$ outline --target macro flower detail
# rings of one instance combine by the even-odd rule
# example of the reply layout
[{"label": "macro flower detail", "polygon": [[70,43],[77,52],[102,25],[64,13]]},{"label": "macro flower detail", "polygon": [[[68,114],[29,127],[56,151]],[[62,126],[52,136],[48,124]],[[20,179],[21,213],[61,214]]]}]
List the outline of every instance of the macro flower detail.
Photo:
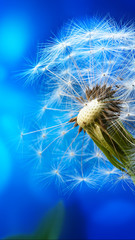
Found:
[{"label": "macro flower detail", "polygon": [[[39,124],[42,121],[42,126],[47,122],[47,126],[28,132],[23,132],[22,136],[32,134],[36,134],[37,141],[33,142],[39,146],[38,152],[41,159],[41,166],[43,163],[41,178],[49,182],[49,179],[55,177],[56,182],[60,182],[69,186],[73,189],[84,182],[89,186],[94,187],[105,181],[110,182],[109,177],[114,176],[115,183],[122,181],[126,181],[135,183],[135,140],[134,136],[135,122],[135,105],[134,101],[135,89],[135,33],[133,27],[127,25],[119,26],[111,19],[104,19],[100,21],[96,20],[90,20],[86,22],[72,23],[62,29],[60,38],[56,38],[48,45],[42,46],[38,54],[39,58],[38,63],[30,69],[25,72],[25,76],[28,82],[33,82],[38,80],[42,90],[41,109],[38,115]],[[47,155],[49,160],[45,159]]]}]

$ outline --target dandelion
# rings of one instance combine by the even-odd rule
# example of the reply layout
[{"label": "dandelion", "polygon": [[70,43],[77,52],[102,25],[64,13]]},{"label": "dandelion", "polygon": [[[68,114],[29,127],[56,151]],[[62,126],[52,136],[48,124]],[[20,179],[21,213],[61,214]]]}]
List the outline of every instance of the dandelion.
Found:
[{"label": "dandelion", "polygon": [[[42,158],[44,177],[46,169],[46,177],[57,175],[57,179],[59,179],[72,189],[84,184],[93,187],[97,185],[102,185],[101,180],[109,182],[109,176],[118,176],[117,181],[131,179],[135,184],[135,141],[134,137],[135,123],[135,67],[135,33],[133,27],[127,25],[119,26],[111,19],[104,18],[101,22],[94,19],[86,22],[72,23],[63,28],[59,38],[55,38],[49,45],[42,46],[38,54],[39,60],[37,64],[26,72],[25,76],[28,76],[28,81],[37,81],[37,74],[39,77],[39,83],[42,87],[42,102],[41,110],[37,117],[43,122],[46,117],[48,126],[42,129],[28,133],[23,133],[23,136],[30,134],[39,133],[40,142],[42,146],[42,150],[40,150],[40,157],[42,154]],[[50,141],[45,139],[50,137]],[[53,165],[57,165],[56,170]]]}]

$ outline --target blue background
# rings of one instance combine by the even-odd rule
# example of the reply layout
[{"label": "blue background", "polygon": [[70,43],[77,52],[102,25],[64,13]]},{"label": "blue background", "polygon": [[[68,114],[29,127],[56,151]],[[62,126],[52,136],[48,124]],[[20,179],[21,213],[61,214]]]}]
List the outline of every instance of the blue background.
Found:
[{"label": "blue background", "polygon": [[32,233],[46,212],[60,200],[64,200],[66,215],[61,237],[67,239],[135,239],[135,194],[126,186],[124,191],[121,185],[109,190],[109,186],[99,191],[87,189],[76,191],[68,198],[59,193],[55,187],[51,187],[43,190],[31,180],[31,164],[27,164],[27,155],[22,158],[20,147],[18,148],[20,130],[24,121],[22,112],[28,113],[29,109],[33,102],[36,102],[38,87],[24,86],[24,80],[18,74],[27,63],[26,58],[33,60],[36,59],[37,44],[46,42],[52,35],[57,33],[64,23],[72,19],[83,19],[94,16],[104,17],[108,12],[118,23],[121,19],[125,22],[135,20],[135,0],[78,0],[26,0],[15,1],[7,0],[0,0],[0,238],[2,238],[16,234]]}]

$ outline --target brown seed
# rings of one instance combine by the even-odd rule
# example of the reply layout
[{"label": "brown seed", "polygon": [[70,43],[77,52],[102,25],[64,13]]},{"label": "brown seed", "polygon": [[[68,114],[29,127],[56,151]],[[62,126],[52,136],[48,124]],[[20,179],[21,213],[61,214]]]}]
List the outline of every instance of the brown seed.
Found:
[{"label": "brown seed", "polygon": [[70,119],[69,122],[73,122],[77,121],[77,117],[74,117]]}]

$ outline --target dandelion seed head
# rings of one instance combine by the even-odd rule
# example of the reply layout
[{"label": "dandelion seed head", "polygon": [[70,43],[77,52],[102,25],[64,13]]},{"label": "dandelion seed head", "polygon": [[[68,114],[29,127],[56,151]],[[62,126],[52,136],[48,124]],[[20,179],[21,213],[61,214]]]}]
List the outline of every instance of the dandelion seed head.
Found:
[{"label": "dandelion seed head", "polygon": [[91,101],[85,104],[87,105],[83,107],[80,111],[77,117],[77,122],[80,127],[85,127],[85,125],[88,125],[95,120],[95,119],[101,111],[102,105],[97,99],[95,99]]},{"label": "dandelion seed head", "polygon": [[[47,119],[48,126],[45,126],[47,130],[39,132],[39,136],[38,140],[42,145],[42,149],[36,147],[38,155],[42,154],[43,161],[45,161],[43,155],[47,150],[51,152],[48,163],[52,166],[50,171],[47,171],[46,177],[55,176],[62,182],[67,182],[68,186],[72,190],[83,183],[92,188],[97,187],[99,179],[103,178],[102,182],[108,181],[112,183],[112,179],[125,180],[129,178],[135,170],[134,157],[134,149],[135,143],[133,137],[133,126],[135,129],[135,109],[134,104],[135,100],[134,96],[135,92],[135,71],[134,67],[135,59],[135,32],[133,26],[126,25],[120,26],[113,20],[105,18],[100,21],[94,19],[87,22],[73,22],[62,29],[60,38],[56,38],[49,44],[41,48],[38,55],[40,56],[35,65],[32,64],[31,69],[26,71],[25,77],[28,77],[28,81],[34,81],[38,76],[42,79],[41,84],[42,88],[43,104],[40,111],[40,121]],[[66,179],[61,172],[63,169],[63,161],[66,166]],[[113,166],[112,168],[108,165],[109,159]],[[61,154],[58,150],[62,143]],[[122,171],[123,175],[118,174]],[[56,125],[56,119],[59,119]],[[92,141],[95,143],[93,146]]]}]

